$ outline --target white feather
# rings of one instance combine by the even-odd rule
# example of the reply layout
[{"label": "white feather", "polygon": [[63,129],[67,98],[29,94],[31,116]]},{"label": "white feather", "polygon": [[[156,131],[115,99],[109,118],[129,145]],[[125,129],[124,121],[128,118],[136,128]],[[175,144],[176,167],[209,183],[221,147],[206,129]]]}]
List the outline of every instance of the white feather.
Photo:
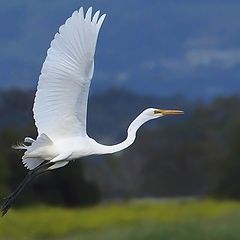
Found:
[{"label": "white feather", "polygon": [[[19,145],[14,148],[26,150],[22,158],[24,166],[31,170],[39,166],[39,169],[32,171],[13,193],[7,198],[2,207],[2,215],[6,214],[14,199],[28,182],[37,174],[42,173],[42,171],[55,169],[65,166],[70,161],[78,158],[95,154],[107,154],[120,151],[130,146],[134,142],[138,128],[148,121],[169,114],[181,114],[184,112],[177,110],[165,110],[150,108],[142,112],[130,125],[127,132],[127,138],[122,142],[116,145],[108,146],[100,144],[86,134],[86,121],[87,103],[89,88],[94,69],[94,56],[98,33],[106,15],[99,16],[100,12],[98,10],[93,16],[91,7],[89,8],[84,18],[83,8],[74,12],[64,25],[59,28],[59,33],[56,34],[47,53],[46,59],[42,67],[33,109],[35,122],[38,129],[38,136],[36,140],[28,137],[24,140],[28,145]],[[46,164],[40,165],[46,161],[50,161]]]},{"label": "white feather", "polygon": [[94,67],[94,57],[96,44],[99,31],[105,16],[103,14],[98,21],[99,11],[95,14],[92,21],[92,8],[89,8],[84,19],[83,9],[81,7],[80,10],[74,12],[64,25],[59,28],[59,33],[56,34],[54,39],[51,43],[51,46],[47,53],[47,56],[42,68],[33,109],[35,122],[38,129],[38,135],[45,134],[53,140],[65,137],[82,136],[86,136],[86,122],[87,102],[90,83],[93,75]]},{"label": "white feather", "polygon": [[83,8],[79,8],[81,10],[73,12],[72,16],[59,29],[59,33],[56,34],[47,53],[47,56],[42,68],[33,109],[35,122],[38,129],[38,136],[36,140],[26,138],[25,141],[32,144],[30,146],[20,145],[18,149],[26,149],[22,159],[26,167],[32,169],[39,165],[44,161],[49,161],[55,164],[48,169],[53,169],[63,166],[71,160],[95,154],[107,154],[120,151],[131,145],[135,141],[137,131],[141,125],[150,120],[169,114],[181,114],[184,112],[177,110],[165,110],[150,108],[142,112],[129,126],[127,138],[122,142],[118,144],[110,146],[106,146],[98,143],[86,134],[86,123],[87,103],[90,84],[93,75],[94,67],[94,57],[97,39],[100,28],[105,18],[106,14],[100,15],[100,10],[93,14],[90,7],[84,16]]},{"label": "white feather", "polygon": [[44,162],[44,160],[37,158],[23,158],[22,163],[23,161],[24,166],[28,169],[31,170],[37,167],[43,162]]}]

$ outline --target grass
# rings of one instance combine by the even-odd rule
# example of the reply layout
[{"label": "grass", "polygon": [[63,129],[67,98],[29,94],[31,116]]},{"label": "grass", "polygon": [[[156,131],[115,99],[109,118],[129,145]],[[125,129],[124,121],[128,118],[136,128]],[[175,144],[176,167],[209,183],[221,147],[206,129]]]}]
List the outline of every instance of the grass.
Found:
[{"label": "grass", "polygon": [[51,207],[37,207],[10,211],[4,218],[0,219],[0,239],[8,240],[15,239],[37,239],[82,240],[160,240],[158,239],[170,240],[240,240],[240,203],[236,202],[207,200],[199,201],[195,200],[189,201],[181,201],[177,200],[167,201],[143,200],[136,200],[125,203],[116,203],[106,204],[90,208],[70,209]]}]

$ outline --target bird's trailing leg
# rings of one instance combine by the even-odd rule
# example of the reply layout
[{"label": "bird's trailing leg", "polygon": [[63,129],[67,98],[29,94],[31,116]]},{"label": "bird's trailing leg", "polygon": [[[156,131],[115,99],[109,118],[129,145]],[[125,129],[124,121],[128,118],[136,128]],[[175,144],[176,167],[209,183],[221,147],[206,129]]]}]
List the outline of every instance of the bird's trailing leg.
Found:
[{"label": "bird's trailing leg", "polygon": [[29,183],[36,177],[50,169],[47,169],[55,163],[47,162],[46,164],[46,162],[34,169],[29,171],[27,175],[14,191],[6,198],[3,204],[1,209],[2,215],[3,216],[7,213],[16,197],[20,194],[24,187]]}]

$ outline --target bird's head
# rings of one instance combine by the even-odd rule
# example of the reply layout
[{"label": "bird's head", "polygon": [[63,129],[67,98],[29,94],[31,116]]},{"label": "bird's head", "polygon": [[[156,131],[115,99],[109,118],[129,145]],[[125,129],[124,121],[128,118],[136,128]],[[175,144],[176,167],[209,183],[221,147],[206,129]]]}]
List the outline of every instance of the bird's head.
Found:
[{"label": "bird's head", "polygon": [[184,112],[180,110],[168,110],[153,108],[149,108],[145,110],[142,114],[146,116],[146,117],[150,119],[148,120],[158,118],[163,116],[172,115],[179,115],[184,114]]}]

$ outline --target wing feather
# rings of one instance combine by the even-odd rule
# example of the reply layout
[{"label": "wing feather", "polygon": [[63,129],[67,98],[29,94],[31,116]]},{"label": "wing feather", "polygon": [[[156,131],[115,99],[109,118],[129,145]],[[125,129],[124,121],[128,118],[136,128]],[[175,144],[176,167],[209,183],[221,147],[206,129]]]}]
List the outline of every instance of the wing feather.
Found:
[{"label": "wing feather", "polygon": [[93,15],[91,6],[87,11],[85,16],[82,8],[78,11],[73,12],[72,16],[59,28],[59,32],[55,34],[55,36],[47,52],[47,56],[43,64],[39,80],[33,108],[35,123],[38,129],[38,135],[46,134],[53,140],[64,137],[81,136],[86,136],[86,122],[87,102],[90,83],[93,75],[94,67],[94,55],[99,31],[105,17],[105,14],[99,18],[100,10]]}]

